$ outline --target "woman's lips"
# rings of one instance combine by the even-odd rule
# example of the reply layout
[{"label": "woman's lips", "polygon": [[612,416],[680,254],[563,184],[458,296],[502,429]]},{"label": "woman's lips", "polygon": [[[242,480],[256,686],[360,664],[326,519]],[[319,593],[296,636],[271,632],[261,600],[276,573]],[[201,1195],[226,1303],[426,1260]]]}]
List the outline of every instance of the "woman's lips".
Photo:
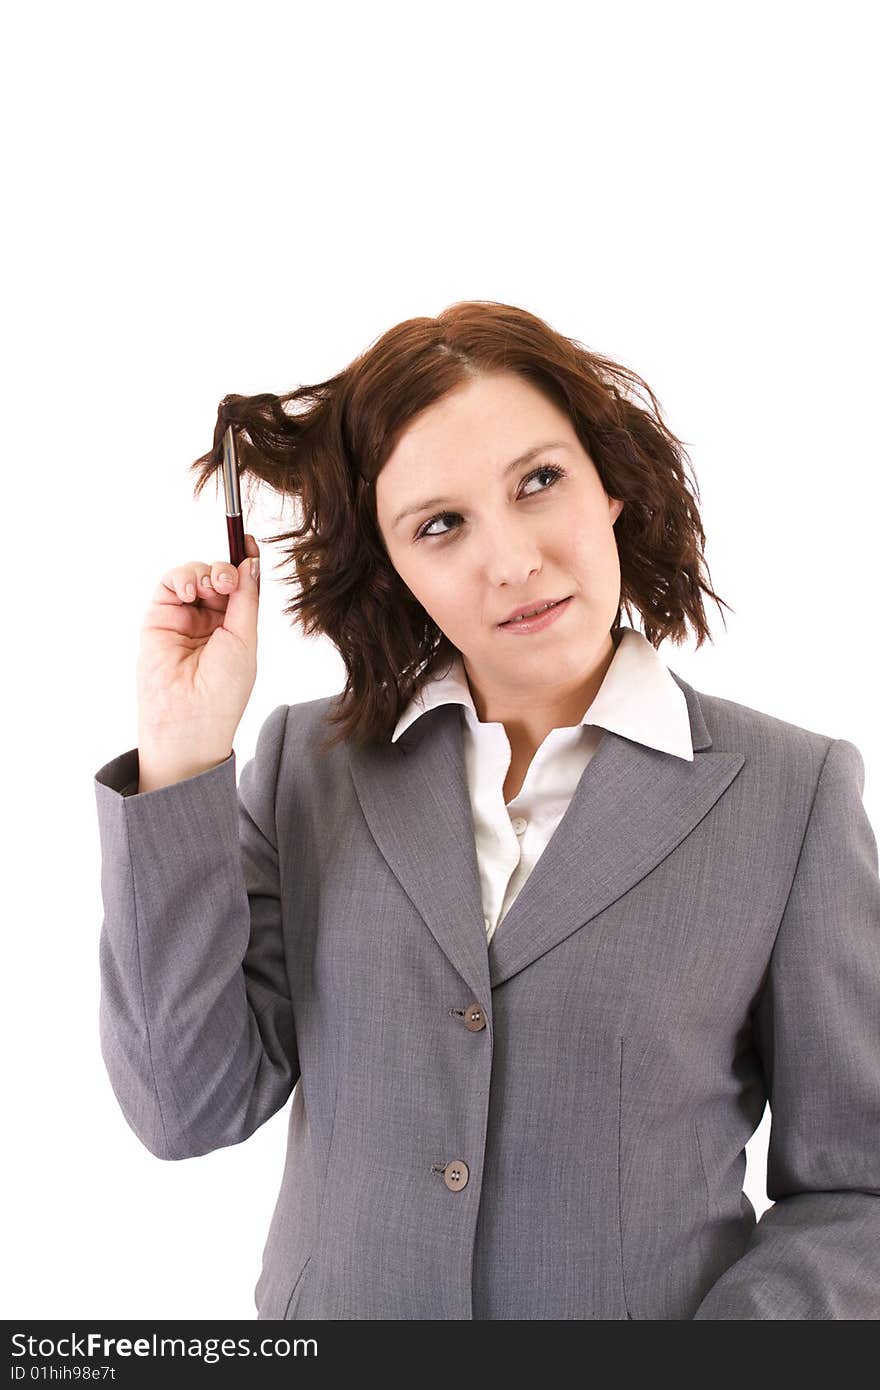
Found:
[{"label": "woman's lips", "polygon": [[523,619],[519,621],[511,621],[497,625],[499,629],[511,633],[526,633],[538,631],[548,627],[554,622],[566,611],[570,604],[572,595],[533,617]]}]

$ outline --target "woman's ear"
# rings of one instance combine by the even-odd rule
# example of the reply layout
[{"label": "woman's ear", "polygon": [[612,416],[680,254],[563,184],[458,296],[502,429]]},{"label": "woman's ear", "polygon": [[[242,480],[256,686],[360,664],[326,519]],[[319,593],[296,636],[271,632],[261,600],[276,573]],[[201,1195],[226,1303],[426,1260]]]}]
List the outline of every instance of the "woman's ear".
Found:
[{"label": "woman's ear", "polygon": [[624,504],[624,500],[609,498],[609,509],[612,527],[623,510]]}]

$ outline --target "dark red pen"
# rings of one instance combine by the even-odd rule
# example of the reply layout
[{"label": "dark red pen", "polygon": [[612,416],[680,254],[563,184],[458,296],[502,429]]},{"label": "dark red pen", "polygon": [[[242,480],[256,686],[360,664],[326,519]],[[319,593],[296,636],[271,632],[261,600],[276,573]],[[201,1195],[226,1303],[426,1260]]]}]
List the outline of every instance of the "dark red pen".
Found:
[{"label": "dark red pen", "polygon": [[227,527],[230,560],[237,568],[246,557],[246,548],[240,497],[238,459],[233,426],[229,424],[225,431],[223,439],[223,473]]}]

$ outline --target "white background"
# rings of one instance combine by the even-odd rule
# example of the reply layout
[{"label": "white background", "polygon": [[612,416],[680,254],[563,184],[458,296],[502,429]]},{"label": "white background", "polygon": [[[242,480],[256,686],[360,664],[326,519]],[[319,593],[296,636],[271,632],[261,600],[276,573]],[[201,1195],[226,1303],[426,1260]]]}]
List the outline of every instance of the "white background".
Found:
[{"label": "white background", "polygon": [[[211,445],[217,403],[225,393],[279,392],[333,375],[393,324],[471,297],[515,303],[642,374],[657,394],[671,428],[687,442],[699,488],[712,584],[736,612],[707,607],[716,645],[661,649],[665,661],[692,684],[858,746],[866,762],[865,807],[880,827],[880,733],[876,724],[877,380],[876,56],[870,3],[544,3],[186,4],[94,4],[21,6],[7,19],[2,100],[5,154],[3,434],[8,542],[4,575],[5,1180],[3,1317],[248,1318],[283,1164],[288,1108],[241,1145],[181,1163],[154,1159],[126,1126],[103,1069],[98,1040],[98,940],[103,915],[93,773],[136,742],[135,671],[141,621],[158,578],[173,562],[228,557],[222,501],[209,487],[195,504],[188,465]],[[259,676],[234,747],[240,772],[271,709],[340,690],[344,668],[334,649],[289,629],[277,549],[263,546]],[[747,1192],[763,1211],[767,1116],[749,1147]],[[259,538],[283,527],[271,494],[246,511],[246,527]]]}]

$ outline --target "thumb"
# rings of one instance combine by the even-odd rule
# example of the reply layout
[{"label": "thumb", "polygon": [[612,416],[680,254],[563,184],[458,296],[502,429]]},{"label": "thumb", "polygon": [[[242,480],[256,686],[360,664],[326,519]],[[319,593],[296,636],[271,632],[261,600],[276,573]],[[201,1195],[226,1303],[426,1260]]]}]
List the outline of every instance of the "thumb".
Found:
[{"label": "thumb", "polygon": [[[250,648],[256,647],[260,582],[258,574],[255,578],[252,573],[252,564],[259,565],[259,555],[253,556],[249,553],[247,558],[237,567],[238,581],[235,587],[228,596],[223,626],[237,636]],[[256,542],[248,550],[256,550]]]}]

